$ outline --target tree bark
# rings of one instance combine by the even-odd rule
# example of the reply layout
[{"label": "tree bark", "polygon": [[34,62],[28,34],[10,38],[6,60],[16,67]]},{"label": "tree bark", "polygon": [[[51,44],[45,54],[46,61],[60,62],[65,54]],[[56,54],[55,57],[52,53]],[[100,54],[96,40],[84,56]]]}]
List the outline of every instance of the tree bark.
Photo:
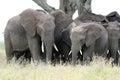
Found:
[{"label": "tree bark", "polygon": [[[81,16],[79,15],[83,14],[83,12],[87,10],[88,12],[92,12],[91,7],[91,1],[93,0],[59,0],[60,4],[59,9],[63,10],[64,12],[72,17],[76,10],[78,9],[78,15]],[[40,6],[45,10],[48,12],[54,11],[56,9],[47,4],[47,0],[33,0],[34,2]]]},{"label": "tree bark", "polygon": [[59,9],[63,10],[64,12],[72,17],[75,12],[77,9],[76,0],[58,0],[60,1],[60,5]]},{"label": "tree bark", "polygon": [[55,10],[55,8],[50,6],[47,4],[47,0],[32,0],[46,11],[49,12],[51,12]]},{"label": "tree bark", "polygon": [[85,9],[89,12],[92,12],[91,5],[91,0],[86,0],[85,5],[84,4]]},{"label": "tree bark", "polygon": [[91,1],[93,0],[77,0],[78,13],[79,16],[81,16],[84,12],[89,11],[87,12],[92,12],[91,5]]}]

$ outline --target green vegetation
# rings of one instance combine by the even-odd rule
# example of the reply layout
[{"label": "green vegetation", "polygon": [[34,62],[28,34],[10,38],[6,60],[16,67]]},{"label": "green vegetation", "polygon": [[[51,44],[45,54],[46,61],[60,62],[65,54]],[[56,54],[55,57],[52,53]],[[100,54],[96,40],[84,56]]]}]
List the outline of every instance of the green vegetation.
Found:
[{"label": "green vegetation", "polygon": [[10,64],[6,64],[5,56],[4,45],[2,42],[0,45],[0,80],[120,80],[120,67],[112,67],[110,63],[111,62],[107,63],[106,64],[104,60],[100,58],[101,59],[96,59],[88,65],[79,65],[72,67],[74,66],[68,65],[66,66],[62,65],[58,65],[54,66],[50,65],[45,65],[47,64],[42,63],[38,66],[34,66],[34,64],[33,63],[25,65],[20,65],[16,63],[14,63],[14,61]]}]

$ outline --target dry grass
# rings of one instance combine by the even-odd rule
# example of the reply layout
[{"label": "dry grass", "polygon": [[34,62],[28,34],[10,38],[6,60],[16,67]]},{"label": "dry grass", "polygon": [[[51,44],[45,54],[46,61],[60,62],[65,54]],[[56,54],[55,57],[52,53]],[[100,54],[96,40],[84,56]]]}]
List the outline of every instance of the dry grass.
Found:
[{"label": "dry grass", "polygon": [[14,61],[10,64],[6,64],[5,57],[4,46],[2,46],[4,45],[0,46],[0,80],[120,80],[120,67],[112,67],[110,63],[105,63],[105,61],[104,60],[100,58],[101,59],[93,59],[95,60],[88,65],[78,65],[74,67],[70,65],[65,66],[61,65],[51,66],[53,65],[47,65],[42,63],[38,66],[34,66],[34,64],[33,63],[25,65],[25,66],[17,64],[18,63],[14,63]]}]

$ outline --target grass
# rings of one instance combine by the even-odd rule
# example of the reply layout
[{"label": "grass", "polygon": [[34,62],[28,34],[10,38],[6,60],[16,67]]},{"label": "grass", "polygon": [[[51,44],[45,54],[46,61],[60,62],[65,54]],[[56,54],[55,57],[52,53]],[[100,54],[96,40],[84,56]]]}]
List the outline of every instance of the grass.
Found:
[{"label": "grass", "polygon": [[112,67],[110,63],[111,62],[107,63],[106,64],[104,60],[100,58],[101,59],[96,59],[88,65],[79,65],[72,67],[74,66],[69,65],[65,66],[60,64],[55,66],[49,65],[45,65],[47,64],[42,63],[38,66],[34,66],[34,64],[33,63],[25,65],[24,67],[24,65],[20,65],[16,63],[14,63],[14,61],[10,64],[6,64],[5,56],[4,45],[5,44],[0,44],[0,80],[120,80],[120,67]]}]

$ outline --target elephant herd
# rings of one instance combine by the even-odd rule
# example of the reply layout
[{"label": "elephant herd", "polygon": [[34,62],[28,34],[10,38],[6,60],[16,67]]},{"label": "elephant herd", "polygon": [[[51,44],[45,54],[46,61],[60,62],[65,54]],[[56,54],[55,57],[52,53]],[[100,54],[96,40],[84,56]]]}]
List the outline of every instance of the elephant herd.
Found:
[{"label": "elephant herd", "polygon": [[24,59],[30,62],[31,62],[31,58],[36,65],[38,65],[42,60],[42,62],[51,63],[58,63],[61,61],[64,63],[70,62],[72,65],[76,65],[78,58],[82,61],[91,61],[94,55],[98,56],[102,56],[103,58],[108,59],[113,58],[113,64],[118,64],[119,62],[120,39],[120,18],[119,14],[116,13],[118,12],[113,12],[107,15],[108,16],[99,15],[87,12],[84,13],[84,15],[80,16],[74,20],[70,16],[66,14],[61,10],[56,10],[50,13],[44,12],[46,11],[40,10],[27,9],[15,16],[10,19],[9,20],[6,26],[4,33],[5,48],[7,61],[8,63],[14,58],[17,60],[22,57],[24,61]]}]

